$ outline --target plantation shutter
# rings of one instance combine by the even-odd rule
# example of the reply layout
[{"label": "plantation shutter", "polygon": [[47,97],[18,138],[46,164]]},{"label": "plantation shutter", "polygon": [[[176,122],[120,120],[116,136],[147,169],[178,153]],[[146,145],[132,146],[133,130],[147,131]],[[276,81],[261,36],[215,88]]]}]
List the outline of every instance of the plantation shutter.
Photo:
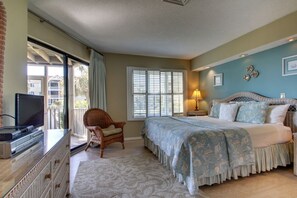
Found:
[{"label": "plantation shutter", "polygon": [[[166,116],[171,116],[175,114],[183,114],[184,108],[184,78],[185,72],[183,71],[156,70],[143,68],[131,68],[128,71],[128,79],[132,78],[131,83],[131,93],[128,93],[128,96],[131,94],[131,98],[132,103],[127,107],[132,109],[128,109],[128,112],[131,112],[131,115],[128,114],[128,118],[135,119],[143,119],[147,117]],[[128,98],[128,104],[130,99]]]},{"label": "plantation shutter", "polygon": [[133,70],[133,113],[133,117],[136,118],[145,118],[146,116],[146,71],[142,70]]}]

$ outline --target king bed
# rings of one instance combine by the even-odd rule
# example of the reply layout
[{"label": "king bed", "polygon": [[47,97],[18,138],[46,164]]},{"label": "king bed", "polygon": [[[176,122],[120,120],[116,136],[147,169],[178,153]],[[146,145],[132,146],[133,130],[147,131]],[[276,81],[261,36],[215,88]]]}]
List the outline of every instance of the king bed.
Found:
[{"label": "king bed", "polygon": [[279,166],[285,166],[293,161],[293,155],[292,132],[297,132],[297,115],[296,110],[297,104],[297,100],[293,99],[276,99],[264,97],[254,93],[248,92],[241,92],[224,99],[212,101],[210,116],[186,117],[155,117],[146,119],[143,134],[145,146],[154,153],[162,164],[172,171],[179,181],[185,184],[192,195],[199,194],[199,186],[220,183],[228,179],[238,179],[239,175],[243,177],[270,170]]}]

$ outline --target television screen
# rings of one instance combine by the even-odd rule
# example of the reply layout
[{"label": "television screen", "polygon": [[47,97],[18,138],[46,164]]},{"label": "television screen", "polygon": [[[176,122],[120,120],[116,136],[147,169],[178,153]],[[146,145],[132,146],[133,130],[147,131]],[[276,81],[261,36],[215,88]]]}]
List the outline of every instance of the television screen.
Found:
[{"label": "television screen", "polygon": [[15,98],[15,125],[18,126],[28,126],[32,125],[36,128],[44,125],[44,97],[39,95],[32,95],[26,94],[16,93]]}]

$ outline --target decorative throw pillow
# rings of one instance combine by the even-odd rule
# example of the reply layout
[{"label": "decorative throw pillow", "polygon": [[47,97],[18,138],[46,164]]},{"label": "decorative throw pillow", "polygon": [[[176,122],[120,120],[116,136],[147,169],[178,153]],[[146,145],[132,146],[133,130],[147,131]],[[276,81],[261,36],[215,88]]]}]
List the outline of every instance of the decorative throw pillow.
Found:
[{"label": "decorative throw pillow", "polygon": [[248,102],[250,103],[243,104],[240,106],[236,117],[236,121],[241,122],[251,123],[258,124],[262,124],[265,122],[268,106],[268,104],[264,102]]},{"label": "decorative throw pillow", "polygon": [[211,108],[211,110],[209,116],[210,117],[219,118],[220,106],[222,104],[219,103],[214,104]]},{"label": "decorative throw pillow", "polygon": [[237,104],[221,104],[220,106],[219,119],[225,120],[228,121],[232,121],[232,123],[235,119],[238,109],[239,105]]},{"label": "decorative throw pillow", "polygon": [[291,106],[288,104],[284,105],[272,105],[268,107],[268,109],[266,119],[266,123],[270,123],[283,125],[283,123],[285,119],[288,109]]}]

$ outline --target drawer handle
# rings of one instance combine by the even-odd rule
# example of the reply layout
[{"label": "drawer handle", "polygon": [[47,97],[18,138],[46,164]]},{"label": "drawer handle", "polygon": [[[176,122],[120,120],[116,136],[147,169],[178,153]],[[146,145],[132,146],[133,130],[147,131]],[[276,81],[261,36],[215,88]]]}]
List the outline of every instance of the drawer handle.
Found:
[{"label": "drawer handle", "polygon": [[60,160],[58,159],[54,161],[54,164],[59,164],[60,162]]},{"label": "drawer handle", "polygon": [[55,188],[60,188],[61,186],[61,184],[57,184],[56,183]]},{"label": "drawer handle", "polygon": [[68,162],[65,164],[68,166],[71,164]]},{"label": "drawer handle", "polygon": [[44,179],[51,179],[51,174],[49,173],[50,174],[46,174],[44,177]]}]

